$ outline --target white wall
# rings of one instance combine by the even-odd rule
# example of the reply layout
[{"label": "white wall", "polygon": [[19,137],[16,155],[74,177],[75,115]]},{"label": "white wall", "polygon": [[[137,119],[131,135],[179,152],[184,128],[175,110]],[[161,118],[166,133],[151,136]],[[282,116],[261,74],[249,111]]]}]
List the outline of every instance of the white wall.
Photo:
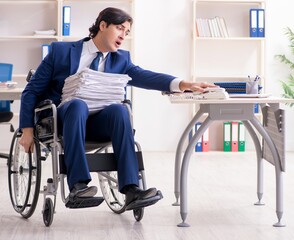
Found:
[{"label": "white wall", "polygon": [[[276,59],[273,57],[277,54],[286,54],[290,59],[294,60],[293,54],[290,52],[288,39],[284,36],[285,28],[289,27],[294,30],[293,2],[289,0],[271,1],[267,1],[266,23],[267,51],[266,63],[267,87],[267,91],[279,95],[283,93],[279,80],[287,80],[289,73],[289,68],[282,64]],[[294,108],[285,107],[286,111],[286,128],[287,126],[286,135],[286,150],[290,151],[294,151],[294,140],[293,136],[294,124]]]},{"label": "white wall", "polygon": [[[191,30],[192,26],[192,0],[150,0],[146,1],[138,0],[136,3],[135,16],[136,30],[135,41],[136,45],[135,50],[136,54],[135,59],[135,63],[147,69],[171,74],[189,80],[190,76]],[[167,98],[162,96],[158,92],[135,89],[135,128],[137,129],[136,138],[141,144],[144,150],[169,151],[175,150],[180,135],[190,118],[189,109],[186,105],[173,105],[168,102]],[[266,65],[267,87],[266,91],[278,96],[282,93],[282,89],[278,80],[286,78],[288,74],[288,70],[274,58],[274,54],[285,53],[289,53],[287,38],[283,34],[283,29],[287,26],[294,28],[294,16],[290,0],[281,0],[279,1],[267,1],[266,16],[266,35],[267,39],[266,52]],[[290,134],[294,132],[291,124],[294,120],[294,108],[286,108],[287,124],[287,144],[286,149],[294,152],[294,140],[290,138]]]},{"label": "white wall", "polygon": [[[166,73],[186,79],[190,79],[190,62],[192,18],[191,7],[193,3],[189,0],[151,0],[147,1],[136,1],[135,30],[135,53],[136,51],[135,63],[144,68],[160,72]],[[175,150],[180,135],[191,116],[189,114],[189,106],[185,105],[174,105],[170,104],[166,96],[162,96],[160,92],[150,91],[135,89],[134,113],[135,117],[134,122],[136,130],[137,128],[136,138],[140,143],[144,150],[169,151]]]}]

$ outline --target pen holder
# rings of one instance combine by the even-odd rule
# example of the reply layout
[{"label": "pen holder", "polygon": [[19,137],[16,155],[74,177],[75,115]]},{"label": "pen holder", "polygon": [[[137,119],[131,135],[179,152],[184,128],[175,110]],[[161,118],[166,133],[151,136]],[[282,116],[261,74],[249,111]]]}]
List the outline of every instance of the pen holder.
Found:
[{"label": "pen holder", "polygon": [[259,88],[258,81],[252,81],[250,82],[246,82],[246,94],[258,94],[259,90]]}]

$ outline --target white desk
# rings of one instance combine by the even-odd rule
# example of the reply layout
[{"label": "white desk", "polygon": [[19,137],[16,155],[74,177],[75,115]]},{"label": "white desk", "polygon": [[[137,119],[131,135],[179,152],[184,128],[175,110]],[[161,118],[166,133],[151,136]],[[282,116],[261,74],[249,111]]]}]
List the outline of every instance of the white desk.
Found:
[{"label": "white desk", "polygon": [[[20,100],[23,89],[24,88],[0,88],[0,100]],[[4,158],[8,159],[8,154],[2,153],[0,153],[0,158]]]},{"label": "white desk", "polygon": [[[188,202],[187,195],[188,191],[187,182],[187,177],[189,161],[195,145],[207,128],[211,125],[213,121],[218,120],[230,121],[231,120],[241,120],[244,124],[253,140],[256,149],[258,172],[257,183],[257,191],[258,201],[255,205],[262,205],[261,201],[263,193],[263,158],[261,145],[257,135],[259,133],[267,145],[273,159],[270,162],[275,166],[276,184],[276,211],[278,222],[273,225],[279,227],[285,226],[281,221],[283,213],[283,185],[284,159],[282,159],[270,135],[254,114],[254,104],[258,103],[262,107],[263,117],[267,117],[264,110],[269,110],[272,112],[278,112],[278,114],[281,118],[280,112],[284,110],[279,109],[279,104],[294,102],[294,100],[273,97],[265,98],[234,98],[223,100],[194,100],[190,99],[186,100],[174,98],[170,94],[170,99],[172,103],[185,103],[190,104],[195,103],[200,105],[199,109],[184,131],[179,141],[176,152],[175,163],[175,187],[174,191],[177,202],[172,205],[180,205],[180,212],[182,223],[178,224],[179,227],[186,227],[190,225],[185,222],[188,212]],[[188,135],[195,124],[203,115],[207,116],[196,133],[195,133],[187,147],[182,158],[183,145],[186,139],[188,139]],[[278,120],[279,128],[280,130],[284,127],[280,120]],[[180,196],[180,204],[179,204],[178,200]]]},{"label": "white desk", "polygon": [[23,88],[0,88],[0,100],[19,100],[21,98],[21,94],[23,90]]}]

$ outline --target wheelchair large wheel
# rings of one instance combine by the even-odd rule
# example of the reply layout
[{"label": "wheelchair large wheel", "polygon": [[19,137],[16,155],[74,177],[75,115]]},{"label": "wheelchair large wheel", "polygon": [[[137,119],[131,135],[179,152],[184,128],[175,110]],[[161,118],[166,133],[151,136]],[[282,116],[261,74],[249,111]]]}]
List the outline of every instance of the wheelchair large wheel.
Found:
[{"label": "wheelchair large wheel", "polygon": [[35,141],[34,153],[25,153],[23,147],[19,144],[19,140],[21,136],[21,132],[16,131],[13,137],[10,149],[10,152],[8,164],[8,176],[9,190],[11,202],[15,211],[21,214],[25,218],[29,218],[34,213],[37,203],[39,195],[41,178],[40,148],[38,143]]},{"label": "wheelchair large wheel", "polygon": [[125,204],[125,195],[120,193],[118,187],[117,172],[101,172],[103,173],[98,173],[99,183],[100,181],[100,187],[105,201],[111,210],[115,213],[120,214],[124,212],[126,207]]}]

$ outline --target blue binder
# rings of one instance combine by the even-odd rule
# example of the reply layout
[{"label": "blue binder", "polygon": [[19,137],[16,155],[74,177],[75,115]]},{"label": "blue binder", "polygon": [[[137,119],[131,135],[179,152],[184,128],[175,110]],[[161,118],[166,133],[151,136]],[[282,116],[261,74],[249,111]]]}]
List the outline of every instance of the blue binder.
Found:
[{"label": "blue binder", "polygon": [[258,26],[258,9],[250,9],[250,37],[258,37],[258,32],[257,34]]},{"label": "blue binder", "polygon": [[[199,140],[197,142],[195,147],[195,151],[197,152],[201,152],[203,151],[202,146],[202,135]],[[197,122],[195,125],[195,133],[197,132],[201,125],[201,122]]]},{"label": "blue binder", "polygon": [[63,9],[63,36],[69,36],[70,34],[70,28],[71,12],[71,7],[69,6],[64,6]]},{"label": "blue binder", "polygon": [[264,9],[258,9],[258,24],[257,22],[258,29],[257,33],[258,37],[265,37],[265,22],[264,13]]}]

